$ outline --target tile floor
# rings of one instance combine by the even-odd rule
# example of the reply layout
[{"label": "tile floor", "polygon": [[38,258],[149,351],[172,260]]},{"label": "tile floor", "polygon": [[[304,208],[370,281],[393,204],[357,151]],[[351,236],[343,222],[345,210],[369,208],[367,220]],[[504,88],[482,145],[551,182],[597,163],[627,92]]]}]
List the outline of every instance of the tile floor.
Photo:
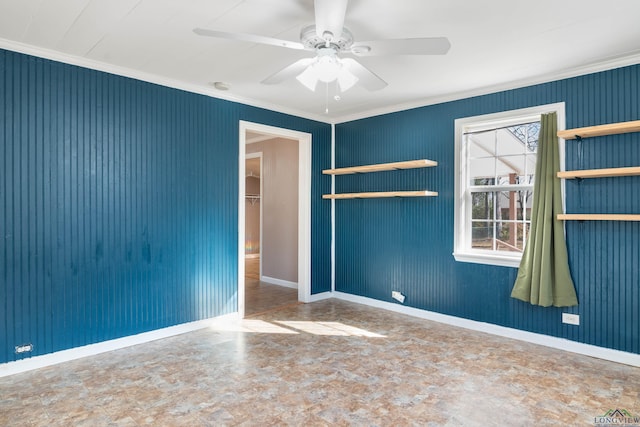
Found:
[{"label": "tile floor", "polygon": [[615,407],[640,415],[640,369],[490,335],[483,334],[333,299],[310,304],[292,305],[234,323],[218,323],[206,329],[0,379],[0,426],[263,426],[278,425],[305,426],[487,426],[594,425],[594,418]]},{"label": "tile floor", "polygon": [[248,317],[271,310],[281,308],[290,305],[296,305],[298,301],[297,289],[270,284],[259,280],[259,258],[245,259],[245,317]]}]

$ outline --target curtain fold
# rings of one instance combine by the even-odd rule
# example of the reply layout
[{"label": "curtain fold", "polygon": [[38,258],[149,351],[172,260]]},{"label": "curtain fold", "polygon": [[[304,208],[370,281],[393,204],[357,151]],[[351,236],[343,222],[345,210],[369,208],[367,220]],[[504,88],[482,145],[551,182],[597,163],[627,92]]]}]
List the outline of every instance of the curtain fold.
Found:
[{"label": "curtain fold", "polygon": [[535,305],[563,307],[578,305],[574,284],[570,274],[563,222],[557,219],[557,214],[562,212],[562,201],[560,179],[555,176],[559,169],[559,151],[557,133],[557,113],[542,114],[539,136],[530,232],[520,264],[518,274],[510,296]]}]

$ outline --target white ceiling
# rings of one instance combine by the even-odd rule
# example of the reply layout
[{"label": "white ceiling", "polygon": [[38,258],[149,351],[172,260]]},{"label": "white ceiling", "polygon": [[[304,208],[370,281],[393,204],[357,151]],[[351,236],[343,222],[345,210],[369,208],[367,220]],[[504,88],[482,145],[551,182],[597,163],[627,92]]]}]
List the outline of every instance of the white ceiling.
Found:
[{"label": "white ceiling", "polygon": [[[328,122],[336,122],[560,78],[640,62],[640,0],[543,0],[531,1],[497,0],[474,1],[468,0],[350,0],[345,25],[358,41],[398,38],[447,36],[452,46],[446,56],[363,57],[358,60],[389,83],[382,91],[370,92],[356,86],[336,100],[325,89],[312,93],[295,80],[272,86],[260,84],[261,80],[298,59],[314,55],[310,52],[197,36],[192,31],[194,27],[255,34],[299,42],[300,28],[314,23],[313,0],[0,0],[0,47],[90,67]],[[216,81],[228,83],[230,91],[218,91],[210,85]]]}]

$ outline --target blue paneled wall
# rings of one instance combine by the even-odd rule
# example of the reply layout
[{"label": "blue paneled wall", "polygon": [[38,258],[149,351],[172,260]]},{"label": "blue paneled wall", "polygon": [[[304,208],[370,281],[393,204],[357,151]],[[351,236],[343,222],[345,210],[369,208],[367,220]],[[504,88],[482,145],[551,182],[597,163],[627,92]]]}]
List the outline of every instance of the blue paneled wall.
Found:
[{"label": "blue paneled wall", "polygon": [[[16,53],[0,50],[0,351],[0,363],[22,358],[13,351],[16,345],[34,343],[34,356],[236,311],[237,303],[237,244],[238,120],[243,120],[312,133],[312,294],[330,290],[330,203],[320,197],[330,191],[330,178],[320,173],[331,165],[329,125]],[[640,65],[605,72],[346,123],[337,126],[336,167],[429,157],[440,162],[436,168],[337,177],[337,192],[429,188],[441,193],[437,198],[348,200],[336,201],[336,286],[339,291],[390,301],[391,289],[407,294],[406,305],[640,354],[640,227],[639,223],[567,222],[570,262],[581,305],[572,309],[540,308],[509,298],[516,269],[455,262],[453,256],[454,119],[562,101],[566,102],[568,128],[640,119]],[[567,183],[567,211],[640,213],[640,182],[637,176]],[[640,137],[638,133],[567,143],[567,169],[640,165]],[[563,325],[559,320],[562,310],[581,314],[581,326]]]},{"label": "blue paneled wall", "polygon": [[330,125],[77,67],[0,50],[0,287],[0,363],[22,358],[14,352],[16,345],[33,343],[33,356],[237,311],[238,121],[243,120],[312,133],[313,182],[312,195],[312,294],[330,290],[330,207],[321,201],[321,194],[330,191],[330,179],[320,172],[330,166]]},{"label": "blue paneled wall", "polygon": [[[413,307],[640,354],[640,222],[568,222],[566,227],[571,269],[578,293],[579,306],[567,309],[537,307],[508,297],[518,269],[457,262],[453,259],[454,199],[454,119],[558,102],[566,102],[567,128],[573,128],[640,119],[640,65],[604,72],[340,124],[336,127],[336,167],[426,158],[439,161],[435,168],[336,177],[336,192],[430,189],[440,192],[437,198],[342,200],[336,201],[336,290],[391,302],[391,290],[399,290],[407,296],[405,304]],[[568,182],[566,186],[567,211],[573,213],[640,213],[640,176]],[[640,132],[566,143],[566,169],[640,166]],[[581,325],[577,327],[560,323],[562,311],[580,314]]]}]

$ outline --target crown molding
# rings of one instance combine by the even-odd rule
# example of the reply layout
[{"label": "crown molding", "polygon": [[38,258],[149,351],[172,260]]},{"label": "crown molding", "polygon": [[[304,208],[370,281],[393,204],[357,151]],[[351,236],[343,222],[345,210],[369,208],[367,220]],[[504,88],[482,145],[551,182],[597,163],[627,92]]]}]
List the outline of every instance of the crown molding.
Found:
[{"label": "crown molding", "polygon": [[337,118],[330,124],[339,124],[412,109],[479,96],[551,82],[633,65],[640,64],[640,51],[635,51],[627,54],[576,67],[527,78],[489,86],[439,96],[424,98],[419,100],[347,115]]},{"label": "crown molding", "polygon": [[277,104],[264,102],[249,98],[241,97],[200,86],[179,81],[161,76],[61,52],[0,38],[0,48],[77,66],[139,80],[210,97],[242,104],[328,124],[338,124],[448,102],[555,81],[632,65],[640,64],[640,51],[634,51],[624,55],[608,58],[595,62],[568,69],[561,70],[532,77],[439,96],[429,97],[414,101],[392,105],[385,107],[332,117],[284,107]]},{"label": "crown molding", "polygon": [[324,123],[330,124],[327,117],[294,109],[284,108],[280,105],[258,101],[253,99],[236,96],[227,92],[220,92],[213,88],[208,88],[153,74],[86,58],[49,49],[0,38],[0,49],[12,51],[80,67],[134,79],[184,91],[255,107]]}]

